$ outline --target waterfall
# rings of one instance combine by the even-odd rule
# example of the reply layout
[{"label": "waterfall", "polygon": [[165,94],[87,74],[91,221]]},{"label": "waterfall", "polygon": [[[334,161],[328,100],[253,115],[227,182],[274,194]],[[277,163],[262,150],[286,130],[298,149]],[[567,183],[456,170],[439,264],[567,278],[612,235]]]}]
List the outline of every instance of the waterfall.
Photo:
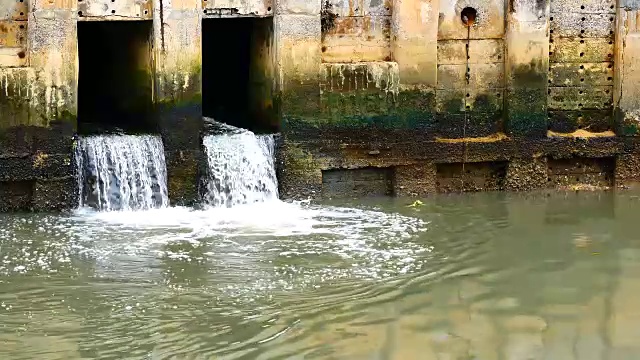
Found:
[{"label": "waterfall", "polygon": [[76,150],[76,158],[78,169],[80,206],[89,206],[102,210],[142,210],[168,206],[167,176],[163,145],[160,136],[142,135],[106,135],[104,136],[93,136],[79,139]]},{"label": "waterfall", "polygon": [[208,176],[204,200],[208,205],[216,207],[231,207],[237,205],[261,202],[278,198],[278,187],[275,169],[275,140],[274,135],[257,135],[249,131],[222,124],[216,123],[217,131],[215,135],[204,136],[203,142],[208,162]]}]

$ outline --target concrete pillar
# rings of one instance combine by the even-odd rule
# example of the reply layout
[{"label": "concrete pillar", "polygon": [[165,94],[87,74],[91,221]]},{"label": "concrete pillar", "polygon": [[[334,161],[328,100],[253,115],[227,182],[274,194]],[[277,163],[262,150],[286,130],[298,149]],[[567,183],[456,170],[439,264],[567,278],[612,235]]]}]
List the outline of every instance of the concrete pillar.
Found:
[{"label": "concrete pillar", "polygon": [[393,4],[392,23],[392,46],[393,60],[398,63],[400,78],[403,85],[420,85],[434,89],[437,81],[437,51],[438,17],[439,2],[435,0],[395,0]]},{"label": "concrete pillar", "polygon": [[282,118],[282,131],[286,133],[298,127],[305,126],[310,118],[318,115],[320,96],[319,76],[321,61],[321,0],[281,0],[276,3],[276,13],[274,19],[274,28],[277,92],[276,99]]},{"label": "concrete pillar", "polygon": [[281,117],[281,129],[284,145],[278,150],[278,175],[282,196],[287,197],[320,197],[322,182],[322,174],[320,166],[309,151],[298,144],[294,138],[302,140],[298,134],[304,134],[304,129],[316,126],[311,120],[318,117],[320,110],[320,74],[322,41],[321,36],[321,0],[278,0],[276,4],[274,23],[275,78],[276,82],[275,105]]},{"label": "concrete pillar", "polygon": [[32,91],[30,125],[47,126],[51,121],[60,120],[67,121],[76,127],[77,103],[77,73],[78,69],[77,46],[77,25],[76,2],[67,0],[33,0],[29,14],[28,35],[29,63],[38,80],[32,85]]},{"label": "concrete pillar", "polygon": [[202,113],[201,78],[201,22],[202,2],[195,0],[169,1],[154,0],[154,45],[156,66],[155,95],[159,125],[164,144],[168,175],[168,184],[169,196],[173,204],[188,205],[198,199],[198,179],[203,163],[201,145],[201,138],[203,126]]},{"label": "concrete pillar", "polygon": [[547,89],[549,58],[549,0],[518,0],[508,2],[506,39],[507,55],[505,63],[507,96],[506,102],[507,110],[507,131],[513,136],[542,137],[546,136],[547,122]]},{"label": "concrete pillar", "polygon": [[616,129],[617,135],[630,136],[637,136],[640,131],[640,23],[640,2],[636,0],[620,0],[617,12],[617,21],[615,39],[615,49],[614,98]]},{"label": "concrete pillar", "polygon": [[400,84],[397,94],[395,114],[397,123],[402,123],[408,127],[434,127],[435,90],[437,82],[437,51],[439,8],[439,0],[394,0],[393,5],[391,30],[392,60],[397,62]]}]

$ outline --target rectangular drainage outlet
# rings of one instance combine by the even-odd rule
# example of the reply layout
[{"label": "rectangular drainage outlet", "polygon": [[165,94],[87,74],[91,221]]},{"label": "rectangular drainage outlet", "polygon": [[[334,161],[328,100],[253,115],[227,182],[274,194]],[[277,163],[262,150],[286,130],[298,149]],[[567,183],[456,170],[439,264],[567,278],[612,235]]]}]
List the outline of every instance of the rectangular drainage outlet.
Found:
[{"label": "rectangular drainage outlet", "polygon": [[393,195],[393,177],[391,168],[378,168],[368,167],[370,168],[350,169],[334,169],[322,171],[322,187],[323,197],[339,197],[343,198],[348,197],[385,196],[389,196]]},{"label": "rectangular drainage outlet", "polygon": [[615,165],[615,160],[613,157],[609,158],[580,158],[576,157],[568,159],[553,159],[549,158],[547,162],[548,166],[548,182],[550,188],[569,188],[573,189],[588,188],[605,188],[613,186]]},{"label": "rectangular drainage outlet", "polygon": [[437,164],[436,185],[438,192],[443,193],[459,192],[463,191],[468,192],[503,190],[504,186],[504,182],[508,162],[504,162],[486,162],[464,163]]}]

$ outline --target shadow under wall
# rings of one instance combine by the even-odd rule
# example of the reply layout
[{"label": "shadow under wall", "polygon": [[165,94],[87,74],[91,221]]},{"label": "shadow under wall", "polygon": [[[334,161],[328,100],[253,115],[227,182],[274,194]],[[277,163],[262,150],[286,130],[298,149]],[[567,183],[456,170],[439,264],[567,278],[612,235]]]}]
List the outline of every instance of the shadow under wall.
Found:
[{"label": "shadow under wall", "polygon": [[271,133],[279,131],[279,121],[273,105],[273,57],[272,53],[273,25],[273,17],[265,18],[222,18],[202,19],[202,81],[203,115],[233,126],[244,128],[257,133]]},{"label": "shadow under wall", "polygon": [[81,134],[86,134],[122,131],[136,133],[158,133],[157,122],[153,114],[153,86],[152,21],[79,21],[78,26],[78,52],[79,60],[78,95],[78,129]]}]

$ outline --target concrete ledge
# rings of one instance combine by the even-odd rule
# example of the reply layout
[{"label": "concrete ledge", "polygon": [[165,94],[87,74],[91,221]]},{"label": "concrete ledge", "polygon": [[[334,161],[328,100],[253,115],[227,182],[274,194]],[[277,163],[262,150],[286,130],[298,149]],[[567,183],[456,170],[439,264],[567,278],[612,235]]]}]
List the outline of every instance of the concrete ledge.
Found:
[{"label": "concrete ledge", "polygon": [[[403,196],[421,196],[438,192],[460,191],[454,186],[437,186],[438,172],[433,169],[446,163],[463,172],[461,164],[467,164],[465,171],[478,172],[478,177],[469,172],[469,183],[464,186],[465,191],[503,190],[510,191],[527,191],[539,189],[602,189],[637,181],[640,177],[640,162],[635,154],[640,151],[640,139],[611,136],[585,136],[581,135],[535,138],[512,138],[503,134],[479,138],[455,139],[435,139],[427,133],[416,130],[373,128],[311,128],[306,131],[286,134],[284,144],[278,152],[281,195],[285,198],[321,198],[323,194],[323,172],[339,169],[346,171],[375,168],[392,174],[393,194]],[[483,178],[482,164],[506,164],[504,174],[492,181]],[[366,182],[361,182],[359,192],[367,193]],[[377,185],[370,192],[380,193]]]}]

